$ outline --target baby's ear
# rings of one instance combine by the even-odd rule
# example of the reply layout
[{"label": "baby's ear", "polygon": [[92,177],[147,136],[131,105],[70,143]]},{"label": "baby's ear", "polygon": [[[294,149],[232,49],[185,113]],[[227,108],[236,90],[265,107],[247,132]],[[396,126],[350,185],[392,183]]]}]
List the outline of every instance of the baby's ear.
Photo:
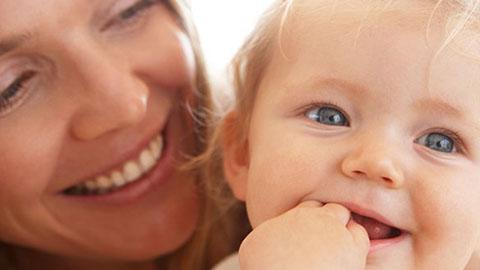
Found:
[{"label": "baby's ear", "polygon": [[236,198],[240,200],[245,201],[247,183],[249,159],[248,154],[248,143],[246,140],[242,140],[243,137],[240,123],[238,117],[238,113],[234,111],[227,114],[222,123],[221,130],[221,140],[223,151],[223,167],[226,179]]}]

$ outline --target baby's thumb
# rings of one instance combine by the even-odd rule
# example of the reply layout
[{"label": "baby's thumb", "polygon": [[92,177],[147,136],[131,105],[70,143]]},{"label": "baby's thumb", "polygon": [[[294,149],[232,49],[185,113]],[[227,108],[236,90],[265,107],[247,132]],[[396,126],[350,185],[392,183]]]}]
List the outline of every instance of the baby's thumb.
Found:
[{"label": "baby's thumb", "polygon": [[347,229],[350,231],[355,242],[359,248],[361,253],[366,257],[368,253],[370,246],[370,242],[368,234],[365,228],[352,220],[350,220],[347,225]]}]

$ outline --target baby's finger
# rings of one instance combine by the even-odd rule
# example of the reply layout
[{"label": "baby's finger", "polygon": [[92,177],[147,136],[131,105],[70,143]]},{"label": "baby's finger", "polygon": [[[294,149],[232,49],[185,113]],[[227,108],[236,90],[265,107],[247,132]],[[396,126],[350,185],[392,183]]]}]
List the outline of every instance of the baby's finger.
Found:
[{"label": "baby's finger", "polygon": [[333,203],[327,203],[321,208],[326,214],[330,215],[339,220],[342,224],[346,225],[350,219],[350,211],[345,207],[339,204]]},{"label": "baby's finger", "polygon": [[324,204],[318,201],[312,200],[307,200],[309,201],[304,201],[297,205],[299,206],[296,207],[322,207]]},{"label": "baby's finger", "polygon": [[347,225],[347,228],[351,233],[357,245],[365,256],[367,255],[369,250],[370,244],[370,242],[368,234],[365,228],[359,224],[352,220],[350,220]]}]

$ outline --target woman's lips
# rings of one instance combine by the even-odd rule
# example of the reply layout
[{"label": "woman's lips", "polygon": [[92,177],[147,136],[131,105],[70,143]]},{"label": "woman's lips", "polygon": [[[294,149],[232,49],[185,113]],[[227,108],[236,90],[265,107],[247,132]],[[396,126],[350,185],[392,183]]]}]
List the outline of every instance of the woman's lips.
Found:
[{"label": "woman's lips", "polygon": [[77,196],[94,195],[99,195],[115,191],[138,180],[152,169],[157,163],[162,155],[164,143],[164,139],[162,135],[156,135],[136,156],[110,172],[99,175],[88,180],[72,186],[62,192],[67,195]]},{"label": "woman's lips", "polygon": [[[134,202],[148,193],[158,186],[163,186],[162,183],[164,183],[171,179],[176,170],[175,167],[175,159],[174,155],[176,151],[176,147],[178,138],[175,138],[173,129],[170,127],[173,121],[169,121],[161,133],[163,138],[163,146],[159,158],[150,170],[136,180],[110,192],[95,195],[91,194],[86,196],[75,195],[75,196],[65,194],[66,189],[64,189],[59,193],[62,197],[82,203],[100,203],[116,205]],[[142,155],[137,153],[142,150],[138,150],[136,155]],[[156,140],[154,136],[152,140]],[[80,184],[87,182],[83,181]]]},{"label": "woman's lips", "polygon": [[[75,186],[88,186],[93,188],[92,182],[95,181],[95,185],[99,187],[101,186],[105,187],[109,184],[104,177],[110,178],[111,182],[120,186],[122,181],[118,178],[118,173],[120,173],[125,182],[129,182],[138,177],[138,173],[145,173],[145,168],[153,165],[150,156],[155,164],[158,161],[165,149],[164,145],[169,135],[169,127],[172,115],[170,112],[166,118],[157,122],[155,126],[151,125],[148,130],[140,130],[135,132],[135,136],[129,136],[122,138],[111,139],[109,143],[114,143],[114,145],[97,145],[97,147],[105,147],[111,149],[115,149],[116,152],[107,153],[100,151],[103,155],[103,160],[91,161],[92,166],[98,164],[97,169],[93,169],[93,173],[89,173],[86,175],[76,177],[77,179],[72,183],[64,185],[55,189],[54,193],[63,193],[69,189],[74,192],[78,192],[73,190]],[[94,152],[95,150],[90,147],[89,151]],[[87,169],[82,172],[86,173]],[[142,168],[134,168],[136,167],[144,167]]]}]

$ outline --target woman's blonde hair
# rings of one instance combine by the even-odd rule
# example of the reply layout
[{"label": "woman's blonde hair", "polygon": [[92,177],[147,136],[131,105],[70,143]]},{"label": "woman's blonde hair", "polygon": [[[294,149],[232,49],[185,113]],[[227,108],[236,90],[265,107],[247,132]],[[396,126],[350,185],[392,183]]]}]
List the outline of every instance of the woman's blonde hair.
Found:
[{"label": "woman's blonde hair", "polygon": [[[198,162],[199,156],[192,158],[191,162],[184,166],[183,169],[196,171],[199,176],[199,187],[204,203],[199,225],[192,238],[184,247],[162,260],[162,267],[173,270],[194,270],[211,269],[220,259],[237,250],[249,227],[243,207],[235,203],[224,204],[215,197],[211,195],[209,183],[216,182],[213,178],[219,177],[218,174],[211,174],[211,170],[205,166],[206,164]],[[167,0],[168,6],[177,18],[179,23],[189,38],[193,48],[196,62],[195,95],[194,104],[186,104],[194,119],[194,127],[197,140],[197,153],[204,153],[208,148],[208,143],[214,131],[214,104],[197,34],[188,5],[187,0]],[[231,197],[228,189],[224,189],[225,197]]]}]

